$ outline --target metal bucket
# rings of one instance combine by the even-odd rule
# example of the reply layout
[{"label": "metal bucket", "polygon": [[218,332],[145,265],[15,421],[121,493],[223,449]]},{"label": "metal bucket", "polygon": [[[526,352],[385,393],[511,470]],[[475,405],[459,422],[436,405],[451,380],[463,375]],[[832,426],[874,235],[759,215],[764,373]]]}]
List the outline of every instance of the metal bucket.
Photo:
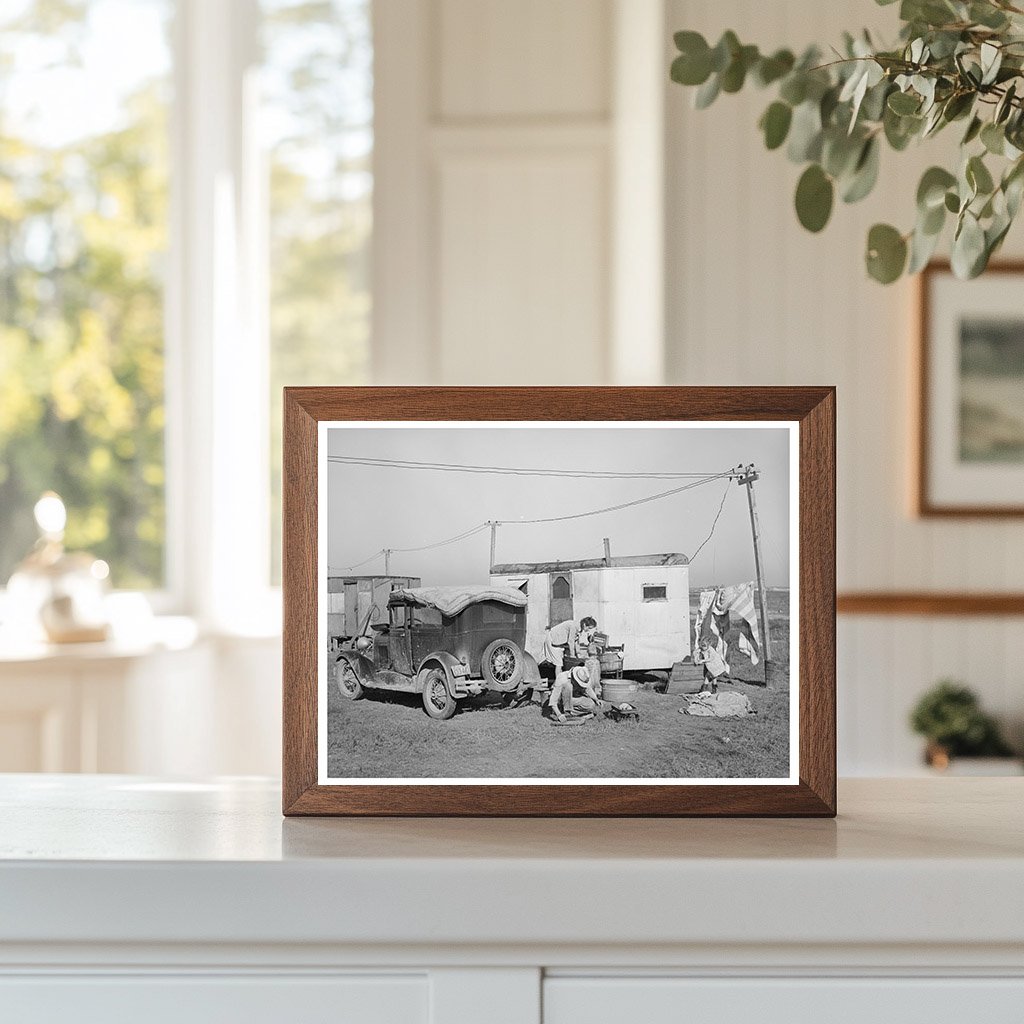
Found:
[{"label": "metal bucket", "polygon": [[617,704],[630,699],[637,691],[638,685],[634,682],[623,680],[607,680],[602,683],[602,691],[601,695],[604,700]]}]

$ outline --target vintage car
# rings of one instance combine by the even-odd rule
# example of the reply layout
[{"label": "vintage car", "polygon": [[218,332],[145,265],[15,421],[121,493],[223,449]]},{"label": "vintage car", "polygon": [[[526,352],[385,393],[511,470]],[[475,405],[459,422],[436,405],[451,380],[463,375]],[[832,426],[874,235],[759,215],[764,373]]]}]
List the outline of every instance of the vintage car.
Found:
[{"label": "vintage car", "polygon": [[388,600],[389,621],[371,626],[373,635],[356,638],[349,648],[339,652],[332,666],[338,691],[345,699],[360,699],[365,689],[395,690],[421,694],[425,713],[436,719],[452,718],[459,700],[491,690],[501,692],[510,700],[518,693],[542,683],[536,660],[525,651],[527,597],[517,589],[492,585],[480,586],[403,588],[392,591]]}]

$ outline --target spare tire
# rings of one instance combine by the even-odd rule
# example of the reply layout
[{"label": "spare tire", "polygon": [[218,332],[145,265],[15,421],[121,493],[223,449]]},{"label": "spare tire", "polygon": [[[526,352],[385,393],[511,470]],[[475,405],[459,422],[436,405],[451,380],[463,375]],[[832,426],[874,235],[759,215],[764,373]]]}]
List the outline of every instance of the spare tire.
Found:
[{"label": "spare tire", "polygon": [[489,688],[502,692],[514,691],[524,678],[525,659],[521,649],[514,641],[501,638],[491,642],[484,651],[481,660],[481,673]]}]

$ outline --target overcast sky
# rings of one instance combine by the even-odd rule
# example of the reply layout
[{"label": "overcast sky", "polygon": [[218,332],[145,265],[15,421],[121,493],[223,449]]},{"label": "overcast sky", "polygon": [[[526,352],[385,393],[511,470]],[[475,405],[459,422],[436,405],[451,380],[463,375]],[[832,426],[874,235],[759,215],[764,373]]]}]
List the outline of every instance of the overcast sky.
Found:
[{"label": "overcast sky", "polygon": [[[384,548],[412,548],[446,539],[488,520],[498,520],[497,562],[561,560],[601,557],[604,537],[610,537],[612,556],[672,552],[690,556],[709,534],[724,493],[725,503],[713,536],[693,562],[690,585],[729,584],[756,578],[745,487],[719,480],[644,505],[560,523],[516,525],[516,521],[586,512],[656,494],[688,482],[680,479],[578,479],[480,474],[328,463],[328,563],[332,570],[346,569]],[[656,428],[506,427],[338,427],[328,429],[328,455],[512,468],[590,471],[714,473],[753,461],[762,474],[756,488],[768,585],[789,585],[789,435],[786,428],[691,428],[660,425]],[[391,555],[392,574],[420,576],[425,585],[487,582],[490,534],[485,530],[465,540],[432,550]],[[356,574],[383,573],[383,557],[352,570]]]}]

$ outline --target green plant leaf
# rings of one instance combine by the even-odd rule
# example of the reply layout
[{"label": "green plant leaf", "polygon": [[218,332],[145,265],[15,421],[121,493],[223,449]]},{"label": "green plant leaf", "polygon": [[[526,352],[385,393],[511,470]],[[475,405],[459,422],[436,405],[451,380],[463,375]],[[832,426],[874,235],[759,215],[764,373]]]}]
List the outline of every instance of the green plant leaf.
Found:
[{"label": "green plant leaf", "polygon": [[789,131],[793,112],[791,107],[780,101],[774,101],[766,110],[762,116],[760,125],[764,133],[766,149],[773,150],[779,148],[784,142]]},{"label": "green plant leaf", "polygon": [[798,218],[804,228],[815,233],[822,230],[830,218],[834,195],[833,183],[818,164],[811,164],[803,173],[799,179],[795,195],[795,205]]},{"label": "green plant leaf", "polygon": [[995,155],[1002,155],[1004,151],[1005,141],[1005,134],[1003,129],[1000,125],[990,122],[983,126],[980,133],[980,138],[987,151]]},{"label": "green plant leaf", "polygon": [[711,105],[720,93],[720,75],[713,73],[704,84],[701,85],[697,90],[694,97],[694,104],[697,109],[705,109]]},{"label": "green plant leaf", "polygon": [[994,183],[991,175],[980,156],[973,156],[968,161],[965,175],[976,194],[988,195],[994,190]]},{"label": "green plant leaf", "polygon": [[732,62],[721,74],[721,87],[723,92],[734,93],[742,89],[748,72],[759,59],[759,52],[757,48],[752,46],[743,46],[734,56]]},{"label": "green plant leaf", "polygon": [[930,261],[937,247],[942,231],[930,233],[922,230],[920,226],[914,232],[911,239],[907,272],[911,274],[915,274],[922,270]]},{"label": "green plant leaf", "polygon": [[799,70],[788,75],[780,86],[779,94],[780,98],[795,108],[807,99],[807,79],[805,74]]},{"label": "green plant leaf", "polygon": [[947,192],[944,201],[944,205],[948,212],[956,214],[959,213],[961,203],[958,194],[955,192]]},{"label": "green plant leaf", "polygon": [[845,203],[855,203],[866,197],[874,187],[877,181],[880,163],[879,154],[880,148],[877,137],[871,137],[864,143],[858,160],[852,175],[844,187],[842,193],[842,198]]},{"label": "green plant leaf", "polygon": [[807,100],[794,110],[788,138],[787,156],[794,163],[817,160],[822,151],[822,126],[818,102]]},{"label": "green plant leaf", "polygon": [[770,56],[762,57],[753,68],[753,76],[758,85],[763,87],[783,78],[791,71],[795,64],[795,57],[791,51],[784,49],[780,49]]},{"label": "green plant leaf", "polygon": [[961,142],[961,146],[966,146],[978,136],[984,123],[975,115],[970,122]]},{"label": "green plant leaf", "polygon": [[741,50],[742,46],[736,34],[731,30],[726,30],[720,38],[713,50],[711,56],[712,70],[720,74],[729,67],[737,53]]},{"label": "green plant leaf", "polygon": [[703,84],[711,74],[711,51],[704,37],[699,33],[691,31],[681,31],[674,34],[675,45],[681,54],[672,61],[670,73],[672,80],[681,84],[691,86]]},{"label": "green plant leaf", "polygon": [[889,95],[887,103],[889,108],[893,113],[901,116],[910,115],[917,113],[920,107],[920,98],[913,94],[897,91],[895,91]]},{"label": "green plant leaf", "polygon": [[927,169],[920,180],[917,192],[916,200],[919,209],[925,212],[935,207],[943,205],[947,190],[957,183],[956,177],[944,168],[934,166]]},{"label": "green plant leaf", "polygon": [[898,279],[903,272],[907,259],[907,245],[905,240],[897,229],[888,224],[876,224],[869,231],[867,241],[866,265],[869,275],[875,280],[883,284],[888,284]]},{"label": "green plant leaf", "polygon": [[954,238],[951,255],[951,266],[955,275],[962,280],[973,278],[984,269],[986,258],[986,243],[985,234],[978,220],[968,211],[964,211],[956,234]]}]

